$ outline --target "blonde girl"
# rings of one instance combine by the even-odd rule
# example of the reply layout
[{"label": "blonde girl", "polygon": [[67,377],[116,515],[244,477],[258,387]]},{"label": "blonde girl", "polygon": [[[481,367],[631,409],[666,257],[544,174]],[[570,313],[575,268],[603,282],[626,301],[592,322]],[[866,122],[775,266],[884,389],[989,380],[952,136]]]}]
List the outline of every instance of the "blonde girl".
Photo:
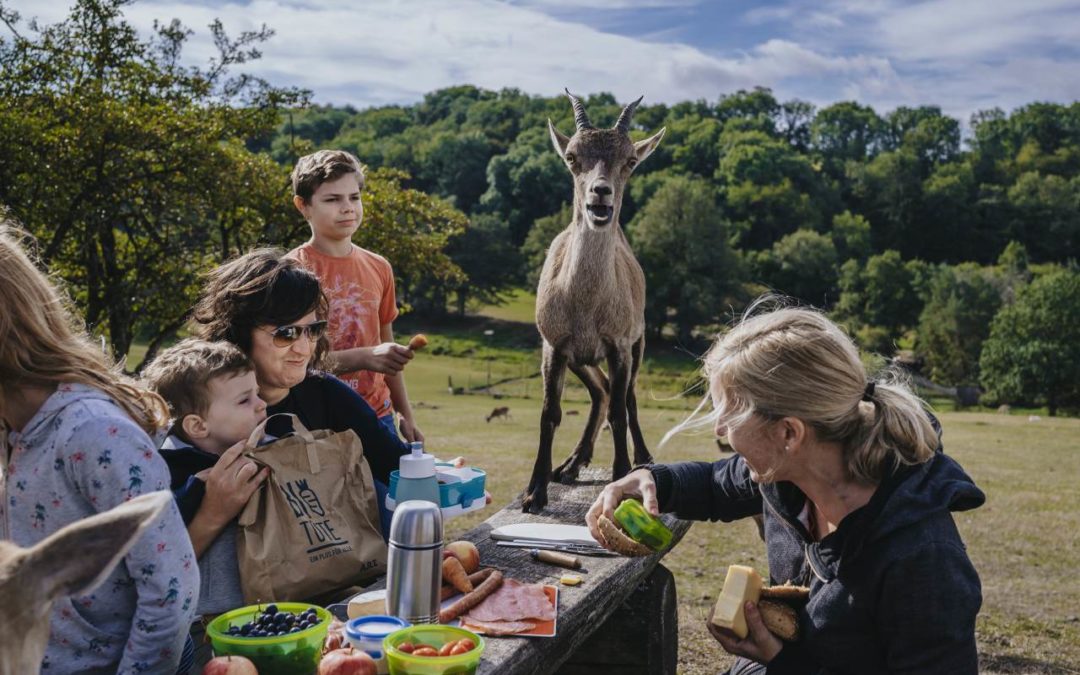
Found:
[{"label": "blonde girl", "polygon": [[[121,376],[81,328],[64,295],[37,266],[24,245],[30,239],[8,223],[0,222],[0,505],[0,537],[27,547],[74,521],[111,508],[142,493],[169,488],[169,474],[150,437],[166,421],[164,401]],[[172,504],[99,587],[84,596],[59,598],[52,608],[49,642],[41,669],[52,672],[176,673],[199,589],[197,565],[178,510]]]}]

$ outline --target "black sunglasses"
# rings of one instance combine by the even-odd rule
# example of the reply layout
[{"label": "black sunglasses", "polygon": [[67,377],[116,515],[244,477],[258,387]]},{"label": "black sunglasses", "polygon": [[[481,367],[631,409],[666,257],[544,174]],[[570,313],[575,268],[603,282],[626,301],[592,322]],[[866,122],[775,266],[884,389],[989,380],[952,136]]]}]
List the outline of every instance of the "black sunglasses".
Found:
[{"label": "black sunglasses", "polygon": [[260,328],[271,335],[275,346],[282,348],[290,346],[298,340],[301,336],[306,334],[307,338],[314,343],[325,335],[327,328],[327,321],[321,320],[305,325],[290,325],[282,326],[272,330]]}]

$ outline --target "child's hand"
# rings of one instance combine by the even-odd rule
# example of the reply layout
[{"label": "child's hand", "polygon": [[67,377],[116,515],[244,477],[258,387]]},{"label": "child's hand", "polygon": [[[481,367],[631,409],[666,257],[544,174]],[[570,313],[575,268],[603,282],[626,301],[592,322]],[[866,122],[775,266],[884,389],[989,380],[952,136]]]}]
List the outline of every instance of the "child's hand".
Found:
[{"label": "child's hand", "polygon": [[386,342],[372,348],[366,369],[386,375],[395,375],[403,370],[405,366],[413,357],[413,352],[406,347],[393,342]]},{"label": "child's hand", "polygon": [[269,469],[264,467],[261,471],[255,462],[242,456],[245,444],[242,440],[225,451],[206,477],[206,493],[201,510],[205,508],[216,523],[223,526],[237,516],[244,507],[251,496],[269,475]]},{"label": "child's hand", "polygon": [[400,420],[399,427],[400,432],[406,442],[412,442],[416,441],[423,442],[425,439],[423,434],[413,421],[402,416]]}]

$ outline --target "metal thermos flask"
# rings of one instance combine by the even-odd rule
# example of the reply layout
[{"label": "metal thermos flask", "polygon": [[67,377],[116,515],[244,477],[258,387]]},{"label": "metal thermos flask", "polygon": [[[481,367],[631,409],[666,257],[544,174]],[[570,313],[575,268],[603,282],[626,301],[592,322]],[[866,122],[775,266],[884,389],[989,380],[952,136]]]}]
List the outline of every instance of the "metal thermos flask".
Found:
[{"label": "metal thermos flask", "polygon": [[398,504],[393,514],[390,528],[386,604],[387,615],[398,617],[413,624],[438,623],[440,602],[443,537],[442,513],[438,505],[429,501],[410,500]]}]

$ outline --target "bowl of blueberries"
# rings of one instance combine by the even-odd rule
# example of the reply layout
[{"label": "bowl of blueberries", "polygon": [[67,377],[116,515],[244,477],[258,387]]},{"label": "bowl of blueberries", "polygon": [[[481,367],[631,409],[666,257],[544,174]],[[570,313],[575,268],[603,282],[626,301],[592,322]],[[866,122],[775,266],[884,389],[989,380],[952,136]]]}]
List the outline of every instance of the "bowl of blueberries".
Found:
[{"label": "bowl of blueberries", "polygon": [[332,617],[328,611],[318,606],[301,603],[284,602],[248,606],[219,615],[206,626],[216,656],[226,655],[243,656],[252,661],[261,675],[288,675],[314,672],[321,658],[322,648]]}]

